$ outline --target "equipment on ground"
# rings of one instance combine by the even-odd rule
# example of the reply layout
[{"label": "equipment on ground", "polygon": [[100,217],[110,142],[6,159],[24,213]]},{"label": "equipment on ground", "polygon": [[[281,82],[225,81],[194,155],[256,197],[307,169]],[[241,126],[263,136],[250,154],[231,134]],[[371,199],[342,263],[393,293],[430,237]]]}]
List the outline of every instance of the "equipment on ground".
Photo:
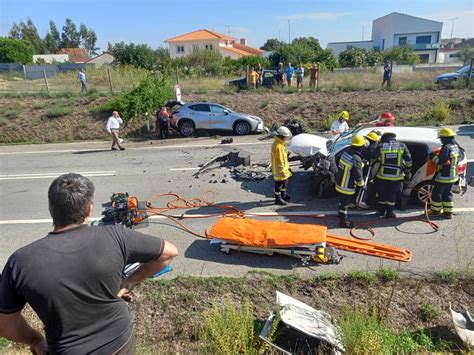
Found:
[{"label": "equipment on ground", "polygon": [[111,205],[103,211],[103,222],[107,224],[122,224],[130,228],[134,226],[148,218],[146,211],[146,206],[145,202],[139,202],[136,197],[129,196],[128,193],[113,193],[111,197]]},{"label": "equipment on ground", "polygon": [[474,319],[471,315],[467,309],[462,312],[457,312],[452,309],[449,303],[449,307],[455,328],[456,331],[460,338],[470,347],[474,347]]}]

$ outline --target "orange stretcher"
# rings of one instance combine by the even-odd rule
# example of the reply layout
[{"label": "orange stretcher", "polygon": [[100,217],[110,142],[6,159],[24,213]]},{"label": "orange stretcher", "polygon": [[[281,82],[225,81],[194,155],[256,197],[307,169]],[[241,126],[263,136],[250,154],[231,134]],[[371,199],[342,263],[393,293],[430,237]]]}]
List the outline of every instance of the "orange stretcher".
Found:
[{"label": "orange stretcher", "polygon": [[207,233],[208,237],[222,241],[221,250],[227,252],[232,249],[270,255],[277,253],[305,258],[309,257],[318,262],[329,262],[328,256],[324,249],[328,247],[346,251],[393,260],[407,262],[411,260],[412,254],[409,250],[396,247],[328,234],[325,226],[309,224],[299,224],[282,222],[264,221],[241,218],[223,217],[214,224]]}]

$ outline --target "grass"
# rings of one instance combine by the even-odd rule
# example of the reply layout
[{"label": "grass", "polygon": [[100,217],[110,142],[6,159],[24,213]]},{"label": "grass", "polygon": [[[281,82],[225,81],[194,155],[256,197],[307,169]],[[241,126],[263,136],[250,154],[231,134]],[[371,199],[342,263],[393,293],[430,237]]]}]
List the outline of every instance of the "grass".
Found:
[{"label": "grass", "polygon": [[396,280],[399,276],[399,271],[388,267],[381,267],[376,273],[377,277],[382,281],[389,282],[387,281],[392,281]]},{"label": "grass", "polygon": [[419,308],[423,321],[428,322],[433,320],[438,317],[441,313],[441,310],[437,307],[429,303],[422,303]]},{"label": "grass", "polygon": [[353,271],[348,274],[348,278],[350,279],[364,282],[369,283],[376,281],[376,275],[372,272],[370,271],[356,270],[354,271]]},{"label": "grass", "polygon": [[341,329],[341,334],[342,340],[347,354],[360,354],[381,353],[385,354],[396,353],[413,353],[418,352],[449,351],[451,347],[451,343],[432,336],[427,330],[419,330],[411,332],[406,329],[399,331],[395,331],[388,328],[384,323],[379,320],[379,316],[375,309],[363,308],[346,309],[338,323]]},{"label": "grass", "polygon": [[460,276],[458,271],[452,270],[448,270],[444,271],[439,271],[435,273],[435,278],[440,281],[448,283],[454,283],[458,281],[459,277]]},{"label": "grass", "polygon": [[56,118],[60,117],[65,116],[73,112],[73,107],[72,107],[60,102],[61,103],[57,103],[47,110],[46,115],[46,117],[51,118]]},{"label": "grass", "polygon": [[16,106],[10,107],[8,107],[4,106],[0,107],[0,118],[4,119],[5,121],[12,120],[18,118],[22,110],[21,109],[17,104]]}]

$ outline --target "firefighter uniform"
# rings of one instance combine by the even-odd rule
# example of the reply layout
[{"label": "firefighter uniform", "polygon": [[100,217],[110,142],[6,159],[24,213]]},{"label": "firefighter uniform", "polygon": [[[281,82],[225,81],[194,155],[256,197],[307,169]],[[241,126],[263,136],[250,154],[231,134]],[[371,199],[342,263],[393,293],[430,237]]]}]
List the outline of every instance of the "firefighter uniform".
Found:
[{"label": "firefighter uniform", "polygon": [[434,186],[431,197],[431,212],[435,214],[441,214],[447,218],[452,218],[453,206],[454,208],[452,189],[453,184],[458,181],[458,166],[460,154],[460,149],[454,139],[455,134],[450,128],[444,128],[438,133],[442,143],[442,147],[438,154],[431,157],[433,163],[437,165],[437,172],[434,179]]},{"label": "firefighter uniform", "polygon": [[354,225],[348,221],[348,206],[354,202],[357,187],[363,187],[364,185],[363,173],[362,150],[366,143],[365,139],[361,136],[354,136],[351,147],[341,155],[338,165],[338,171],[336,175],[336,190],[340,195],[338,215],[341,227],[349,228]]},{"label": "firefighter uniform", "polygon": [[411,175],[412,159],[409,151],[405,144],[397,141],[395,133],[385,132],[382,136],[381,142],[374,152],[378,158],[380,166],[375,179],[375,185],[378,197],[379,209],[380,216],[387,218],[392,218],[396,217],[393,211],[399,194],[402,189],[402,184],[405,179],[410,179]]},{"label": "firefighter uniform", "polygon": [[280,127],[276,132],[276,136],[271,149],[272,172],[275,183],[274,193],[275,197],[275,204],[280,205],[286,205],[290,199],[287,193],[288,180],[292,175],[289,166],[288,156],[286,146],[286,141],[284,140],[291,138],[291,133],[287,127]]}]

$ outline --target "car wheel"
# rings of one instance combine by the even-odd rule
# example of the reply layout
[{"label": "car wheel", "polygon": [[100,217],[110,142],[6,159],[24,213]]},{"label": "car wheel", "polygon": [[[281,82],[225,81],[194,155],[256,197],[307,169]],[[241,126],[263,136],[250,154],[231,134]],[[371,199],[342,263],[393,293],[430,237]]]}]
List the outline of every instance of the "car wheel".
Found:
[{"label": "car wheel", "polygon": [[434,183],[430,181],[426,181],[421,183],[416,186],[413,192],[413,196],[417,204],[423,206],[427,203],[426,202],[430,203],[431,199],[431,194],[434,187]]},{"label": "car wheel", "polygon": [[185,120],[181,120],[179,123],[179,130],[180,134],[184,137],[187,137],[192,136],[195,130],[195,126],[193,121],[187,119]]},{"label": "car wheel", "polygon": [[250,133],[251,132],[251,128],[249,123],[244,121],[238,121],[234,124],[234,128],[233,130],[236,135],[246,135]]}]

